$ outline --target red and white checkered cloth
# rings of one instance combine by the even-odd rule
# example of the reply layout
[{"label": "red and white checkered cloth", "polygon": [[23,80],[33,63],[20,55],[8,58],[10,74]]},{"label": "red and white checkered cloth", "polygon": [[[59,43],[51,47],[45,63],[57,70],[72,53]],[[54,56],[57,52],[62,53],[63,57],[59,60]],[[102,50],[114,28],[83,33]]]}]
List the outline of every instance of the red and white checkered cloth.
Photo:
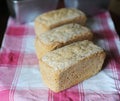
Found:
[{"label": "red and white checkered cloth", "polygon": [[12,18],[9,18],[8,23],[8,24],[4,37],[1,50],[0,51],[0,101],[120,101],[120,41],[118,36],[116,32],[115,31],[113,23],[110,16],[108,12],[106,12],[95,16],[88,21],[88,25],[92,30],[94,32],[96,45],[97,44],[104,48],[107,53],[107,57],[104,64],[103,69],[96,75],[82,82],[75,86],[63,91],[59,93],[55,93],[50,90],[46,87],[42,81],[41,76],[39,70],[38,61],[35,53],[34,42],[35,35],[34,30],[33,23],[25,24],[19,24],[15,22]]}]

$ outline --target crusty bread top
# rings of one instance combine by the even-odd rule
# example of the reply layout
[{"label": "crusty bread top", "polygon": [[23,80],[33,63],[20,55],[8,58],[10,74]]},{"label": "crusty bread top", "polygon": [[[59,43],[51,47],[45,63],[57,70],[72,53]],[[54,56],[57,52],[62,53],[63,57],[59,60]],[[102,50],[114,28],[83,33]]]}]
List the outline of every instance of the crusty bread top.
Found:
[{"label": "crusty bread top", "polygon": [[81,26],[80,24],[72,23],[71,24],[67,24],[53,29],[49,31],[42,34],[38,37],[41,42],[47,45],[52,44],[56,43],[54,42],[65,43],[78,37],[83,35],[86,36],[90,36],[92,38],[93,35],[90,30],[86,27]]},{"label": "crusty bread top", "polygon": [[62,70],[70,67],[71,66],[72,66],[77,63],[79,62],[77,61],[79,61],[87,57],[88,57],[93,54],[103,52],[103,49],[95,45],[90,41],[86,40],[82,41],[75,42],[71,44],[55,50],[47,53],[46,55],[42,57],[42,61],[49,65],[49,66],[54,68],[56,70]]},{"label": "crusty bread top", "polygon": [[43,24],[47,26],[53,25],[57,23],[61,23],[62,21],[65,22],[63,21],[68,21],[68,19],[71,20],[77,18],[81,16],[82,18],[83,16],[85,21],[86,19],[86,15],[81,11],[74,8],[63,8],[61,9],[55,10],[42,14],[36,18],[36,21],[38,21]]}]

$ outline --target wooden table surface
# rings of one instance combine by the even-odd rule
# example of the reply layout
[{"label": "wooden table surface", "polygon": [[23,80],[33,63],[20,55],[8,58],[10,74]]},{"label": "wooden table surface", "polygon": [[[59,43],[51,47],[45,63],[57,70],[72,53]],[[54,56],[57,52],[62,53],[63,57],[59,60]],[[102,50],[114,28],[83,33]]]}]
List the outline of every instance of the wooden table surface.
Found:
[{"label": "wooden table surface", "polygon": [[[7,6],[6,0],[0,0],[0,48],[1,46],[2,40],[5,32],[8,19],[9,15],[9,12]],[[114,22],[116,30],[119,36],[120,36],[120,16],[116,15],[115,13],[110,11],[111,16]],[[58,6],[57,9],[63,7],[64,7],[64,1],[63,0],[59,0]]]}]

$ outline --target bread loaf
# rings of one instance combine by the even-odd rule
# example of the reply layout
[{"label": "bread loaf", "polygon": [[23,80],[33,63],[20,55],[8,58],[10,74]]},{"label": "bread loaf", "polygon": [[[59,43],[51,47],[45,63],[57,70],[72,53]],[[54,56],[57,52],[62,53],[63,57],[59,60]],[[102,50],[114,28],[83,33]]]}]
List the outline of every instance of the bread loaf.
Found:
[{"label": "bread loaf", "polygon": [[105,57],[105,53],[103,49],[95,45],[90,41],[84,40],[85,41],[81,41],[75,42],[69,45],[67,45],[61,48],[57,49],[53,51],[51,51],[44,55],[39,61],[40,66],[40,70],[42,75],[43,80],[48,87],[55,92],[59,92],[63,90],[71,87],[89,78],[97,73],[101,70]]},{"label": "bread loaf", "polygon": [[38,36],[36,39],[35,45],[36,49],[37,56],[39,59],[45,54],[49,51],[53,50],[66,45],[76,41],[88,40],[92,40],[93,36],[93,33],[86,27],[84,27],[79,24],[71,23],[72,24],[67,24],[53,29]]},{"label": "bread loaf", "polygon": [[86,22],[86,16],[82,11],[72,8],[61,8],[63,9],[55,10],[51,11],[40,15],[41,16],[36,17],[35,22],[35,31],[37,35],[38,35],[49,30],[62,25],[69,23],[81,23],[79,24],[84,25]]}]

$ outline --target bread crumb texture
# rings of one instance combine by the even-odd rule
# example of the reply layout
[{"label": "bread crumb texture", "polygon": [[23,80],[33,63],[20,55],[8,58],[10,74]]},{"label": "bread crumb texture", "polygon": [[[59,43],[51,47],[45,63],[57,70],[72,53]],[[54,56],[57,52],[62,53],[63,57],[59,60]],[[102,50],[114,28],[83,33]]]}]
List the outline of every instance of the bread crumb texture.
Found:
[{"label": "bread crumb texture", "polygon": [[84,27],[79,24],[75,23],[70,23],[72,24],[67,24],[53,29],[40,35],[39,37],[39,41],[40,39],[42,43],[47,44],[53,44],[55,42],[66,43],[66,42],[76,38],[76,37],[81,36],[92,36],[92,34],[90,30],[86,27]]},{"label": "bread crumb texture", "polygon": [[66,21],[64,20],[72,19],[76,17],[80,17],[78,16],[82,15],[86,16],[85,15],[82,11],[72,8],[67,9],[69,8],[61,8],[63,9],[55,10],[51,11],[43,14],[38,17],[37,19],[39,19],[39,22],[43,24],[47,24],[47,26],[49,26],[53,24],[53,25],[61,21]]},{"label": "bread crumb texture", "polygon": [[103,49],[97,46],[90,41],[86,40],[82,41],[75,42],[71,44],[55,50],[47,53],[46,55],[42,57],[42,61],[49,65],[51,67],[55,69],[56,70],[66,69],[73,65],[78,63],[79,61],[84,59],[85,58],[90,56],[91,55],[96,54],[103,51]]}]

